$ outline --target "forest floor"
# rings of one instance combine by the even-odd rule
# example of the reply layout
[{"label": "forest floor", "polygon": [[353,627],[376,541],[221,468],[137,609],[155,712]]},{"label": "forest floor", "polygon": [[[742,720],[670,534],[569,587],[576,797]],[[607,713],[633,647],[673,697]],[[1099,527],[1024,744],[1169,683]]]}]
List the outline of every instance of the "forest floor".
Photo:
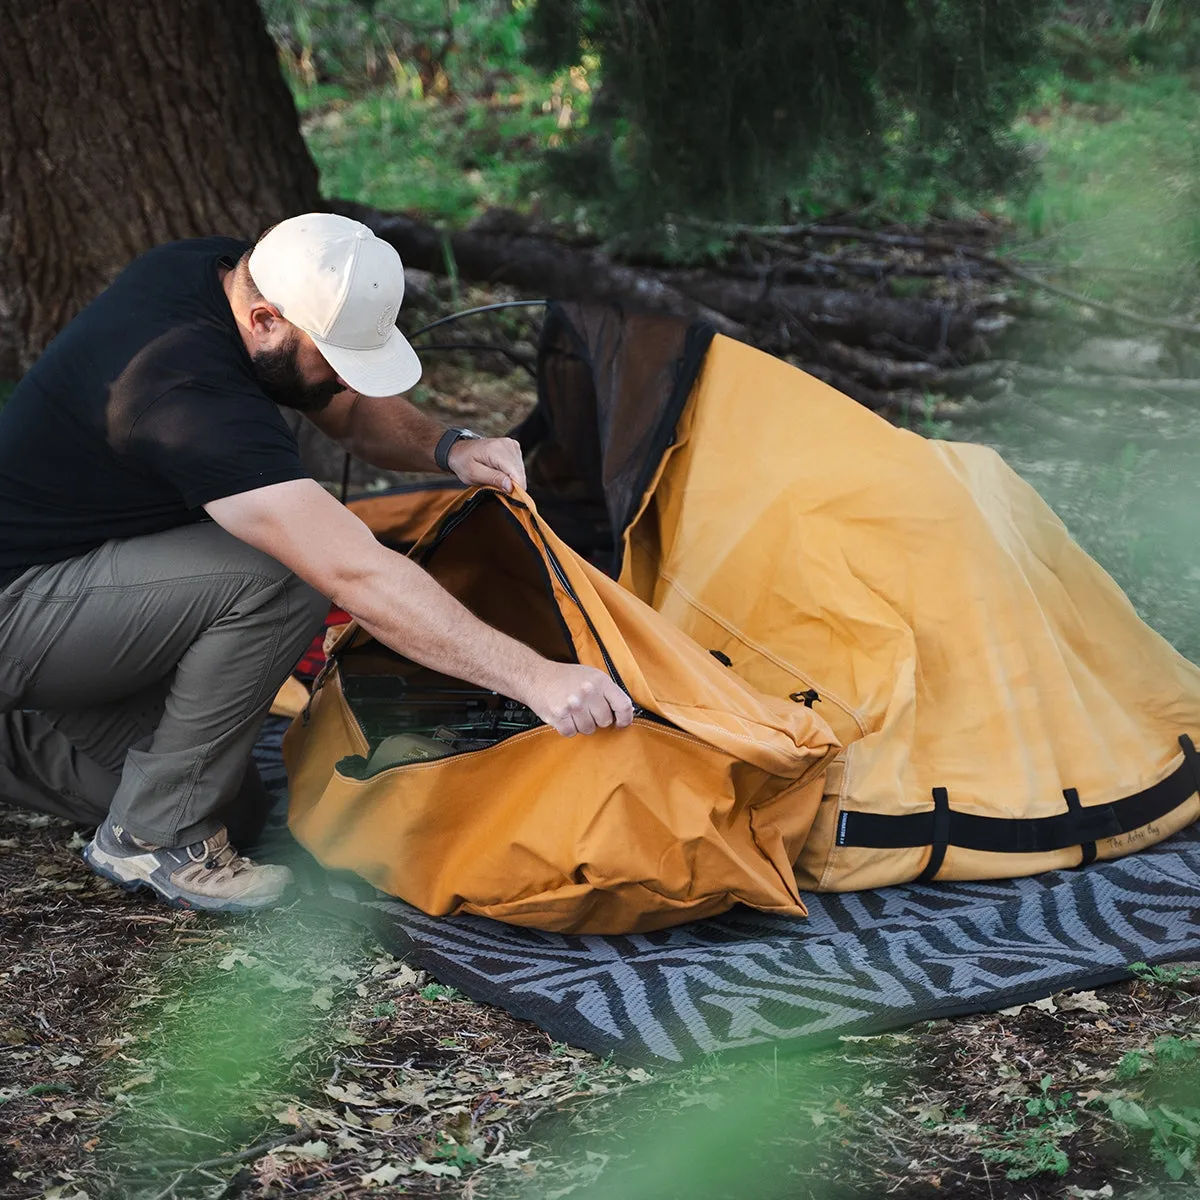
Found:
[{"label": "forest floor", "polygon": [[[630,1070],[552,1041],[533,1025],[465,998],[382,951],[364,930],[299,903],[262,919],[228,920],[168,910],[92,876],[79,857],[80,832],[53,818],[0,810],[0,927],[0,1197],[9,1200],[144,1200],[170,1197],[337,1197],[410,1194],[548,1200],[572,1194],[591,1197],[924,1198],[951,1196],[974,1200],[1195,1197],[1196,1101],[1182,1090],[1195,1078],[1200,1040],[1200,966],[1145,969],[1128,982],[993,1013],[929,1022],[811,1054],[727,1062],[714,1058],[680,1071]],[[718,1161],[702,1151],[716,1142],[724,1149]]]}]

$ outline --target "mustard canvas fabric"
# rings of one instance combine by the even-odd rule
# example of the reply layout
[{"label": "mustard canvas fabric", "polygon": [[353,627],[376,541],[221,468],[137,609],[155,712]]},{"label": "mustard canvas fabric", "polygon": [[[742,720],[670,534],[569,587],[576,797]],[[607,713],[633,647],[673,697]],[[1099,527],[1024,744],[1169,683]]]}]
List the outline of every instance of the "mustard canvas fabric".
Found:
[{"label": "mustard canvas fabric", "polygon": [[839,745],[822,716],[787,697],[761,696],[667,620],[575,554],[541,521],[528,497],[478,489],[461,494],[412,551],[434,577],[482,618],[561,662],[575,660],[606,670],[624,686],[641,712],[630,729],[565,739],[543,725],[481,749],[394,767],[363,777],[361,765],[370,748],[347,691],[357,677],[423,670],[349,626],[340,637],[306,714],[296,719],[283,743],[290,784],[289,823],[296,838],[328,866],[355,870],[376,885],[432,914],[474,913],[548,930],[613,934],[643,931],[723,911],[737,902],[796,916],[805,913],[791,864],[801,851],[821,801],[824,767]]},{"label": "mustard canvas fabric", "polygon": [[[1010,877],[1127,854],[1164,838],[1200,816],[1195,757],[1183,748],[1200,735],[1200,671],[1141,621],[1117,585],[1077,544],[1039,496],[986,447],[927,440],[893,426],[809,375],[741,343],[714,337],[668,448],[625,536],[621,583],[702,646],[727,654],[739,676],[770,697],[816,692],[815,706],[846,747],[827,770],[821,806],[795,865],[801,889],[850,890],[925,878],[964,879]],[[1095,818],[1070,827],[1092,836],[1061,846],[1067,815],[1077,808]],[[920,845],[853,844],[903,839],[915,827],[930,833]],[[908,823],[865,821],[864,816],[912,817]],[[1133,797],[1117,817],[1108,805]]]}]

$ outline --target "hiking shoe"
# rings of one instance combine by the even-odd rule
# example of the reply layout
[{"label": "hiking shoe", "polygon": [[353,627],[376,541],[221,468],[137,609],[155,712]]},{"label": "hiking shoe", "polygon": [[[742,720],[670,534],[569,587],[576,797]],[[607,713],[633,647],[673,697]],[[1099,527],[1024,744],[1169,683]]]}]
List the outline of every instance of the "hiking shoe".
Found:
[{"label": "hiking shoe", "polygon": [[128,890],[148,888],[174,907],[233,913],[244,913],[271,907],[277,903],[293,878],[290,871],[284,866],[256,864],[240,855],[230,843],[224,826],[208,838],[179,848],[159,847],[139,840],[109,818],[97,830],[94,838],[83,850],[83,858],[95,872]]}]

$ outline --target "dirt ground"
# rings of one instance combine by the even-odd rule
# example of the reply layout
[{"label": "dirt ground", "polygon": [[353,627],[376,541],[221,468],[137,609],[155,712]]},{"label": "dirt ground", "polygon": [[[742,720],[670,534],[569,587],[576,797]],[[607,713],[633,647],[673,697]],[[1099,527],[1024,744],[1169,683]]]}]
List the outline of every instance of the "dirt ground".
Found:
[{"label": "dirt ground", "polygon": [[152,1197],[343,1197],[378,1194],[518,1197],[551,1200],[558,1196],[909,1198],[1191,1197],[1200,1193],[1193,1167],[1173,1183],[1147,1132],[1112,1119],[1112,1102],[1141,1104],[1190,1088],[1174,1105],[1196,1105],[1194,1050],[1200,1037],[1200,969],[1152,969],[1130,982],[994,1014],[934,1022],[808,1055],[706,1062],[670,1073],[628,1069],[551,1041],[534,1026],[464,998],[381,951],[364,929],[298,903],[266,918],[233,921],[171,911],[92,876],[79,856],[80,832],[56,819],[0,808],[0,1199],[14,1200],[148,1200]]}]

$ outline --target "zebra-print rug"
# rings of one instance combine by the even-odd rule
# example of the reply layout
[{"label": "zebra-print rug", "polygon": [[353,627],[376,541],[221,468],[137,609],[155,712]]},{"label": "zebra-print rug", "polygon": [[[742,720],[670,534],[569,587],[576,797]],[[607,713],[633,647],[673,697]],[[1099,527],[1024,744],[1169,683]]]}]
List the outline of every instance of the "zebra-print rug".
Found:
[{"label": "zebra-print rug", "polygon": [[[386,947],[468,995],[533,1021],[554,1038],[626,1062],[686,1062],[707,1053],[780,1043],[806,1047],[844,1035],[877,1032],[925,1019],[1002,1008],[1068,988],[1088,988],[1129,976],[1131,965],[1200,957],[1200,827],[1194,826],[1163,844],[1119,861],[1010,881],[900,886],[864,893],[807,896],[808,920],[780,918],[745,910],[653,934],[621,937],[575,936],[541,933],[477,918],[433,918],[352,878],[311,869],[300,873],[308,891],[369,921]],[[255,752],[266,783],[281,790],[286,786],[277,744],[285,722],[271,720]]]}]

